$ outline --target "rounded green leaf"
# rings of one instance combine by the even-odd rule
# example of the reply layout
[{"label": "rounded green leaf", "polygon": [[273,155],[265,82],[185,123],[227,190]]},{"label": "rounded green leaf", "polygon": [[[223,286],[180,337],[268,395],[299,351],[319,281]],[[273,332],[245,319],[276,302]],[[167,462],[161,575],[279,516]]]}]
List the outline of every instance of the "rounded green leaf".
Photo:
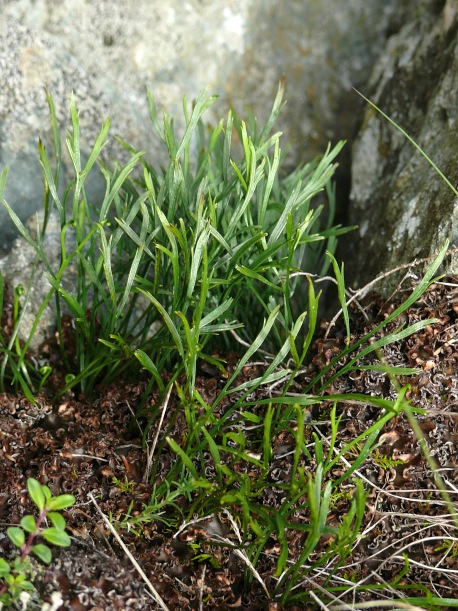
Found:
[{"label": "rounded green leaf", "polygon": [[29,581],[24,578],[25,579],[21,581],[20,586],[21,590],[33,591],[35,590],[35,586]]},{"label": "rounded green leaf", "polygon": [[33,553],[41,560],[45,563],[48,564],[51,562],[52,558],[52,553],[49,547],[43,544],[37,544],[31,548]]},{"label": "rounded green leaf", "polygon": [[26,515],[21,519],[20,523],[23,529],[31,533],[35,533],[37,529],[36,525],[36,521],[34,517],[30,515]]},{"label": "rounded green leaf", "polygon": [[9,563],[7,562],[2,558],[0,558],[0,578],[4,578],[5,576],[9,574],[11,569]]},{"label": "rounded green leaf", "polygon": [[27,478],[27,489],[29,494],[33,501],[41,512],[45,506],[45,497],[42,486],[36,479],[32,478]]},{"label": "rounded green leaf", "polygon": [[14,584],[22,587],[23,584],[26,583],[27,576],[23,573],[19,574],[14,575]]},{"label": "rounded green leaf", "polygon": [[53,510],[60,510],[68,507],[73,505],[76,501],[74,495],[64,494],[59,496],[51,498],[47,503],[47,508]]},{"label": "rounded green leaf", "polygon": [[42,485],[42,490],[45,497],[45,500],[47,506],[47,503],[52,496],[52,494],[48,486],[44,485]]},{"label": "rounded green leaf", "polygon": [[13,590],[13,588],[16,580],[14,575],[10,573],[11,574],[6,575],[5,577],[5,581],[11,593]]},{"label": "rounded green leaf", "polygon": [[52,527],[41,532],[41,536],[48,542],[55,545],[63,547],[67,547],[71,545],[71,541],[70,538],[66,532],[56,528]]},{"label": "rounded green leaf", "polygon": [[20,548],[24,543],[25,541],[25,536],[24,532],[21,528],[17,527],[11,527],[7,528],[7,534],[8,536],[15,546]]},{"label": "rounded green leaf", "polygon": [[21,573],[25,573],[28,569],[27,562],[27,557],[23,560],[21,560],[20,556],[16,556],[12,564],[12,570],[17,574]]},{"label": "rounded green leaf", "polygon": [[1,595],[0,596],[0,604],[1,602],[4,606],[8,606],[11,602],[11,599],[9,593],[5,593]]},{"label": "rounded green leaf", "polygon": [[53,526],[59,530],[65,530],[66,524],[65,520],[61,514],[56,512],[49,512],[47,515]]}]

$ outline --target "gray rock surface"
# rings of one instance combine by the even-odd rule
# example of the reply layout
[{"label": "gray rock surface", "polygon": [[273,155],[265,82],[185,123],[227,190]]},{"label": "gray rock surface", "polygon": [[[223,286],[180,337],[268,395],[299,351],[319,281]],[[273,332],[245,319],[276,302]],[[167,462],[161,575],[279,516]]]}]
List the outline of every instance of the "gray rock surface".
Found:
[{"label": "gray rock surface", "polygon": [[[359,236],[352,240],[347,266],[354,285],[362,286],[375,278],[377,274],[414,260],[432,256],[449,237],[453,246],[458,244],[458,198],[410,142],[368,104],[361,128],[352,150],[352,184],[349,222],[359,224]],[[449,0],[439,12],[437,2],[422,2],[424,10],[389,40],[386,50],[374,69],[366,95],[416,141],[456,188],[458,188],[458,109],[457,102],[458,78],[458,0]],[[376,288],[391,291],[399,280],[399,275],[390,277]],[[458,274],[458,259],[455,253],[448,261],[448,272]],[[413,273],[419,272],[422,268],[414,268]]]},{"label": "gray rock surface", "polygon": [[[300,159],[309,159],[323,151],[329,139],[351,138],[362,103],[350,87],[364,87],[373,65],[383,49],[387,35],[397,30],[416,4],[416,0],[288,0],[167,0],[77,0],[70,2],[55,0],[2,0],[0,9],[0,166],[9,165],[10,170],[5,197],[23,220],[42,205],[42,179],[36,151],[38,136],[50,144],[48,113],[43,86],[53,94],[62,131],[69,128],[68,107],[70,91],[74,90],[81,118],[82,140],[89,147],[107,114],[112,118],[112,131],[139,148],[146,148],[157,163],[159,153],[150,128],[145,90],[147,85],[159,103],[175,116],[181,115],[182,95],[192,99],[205,87],[222,96],[213,116],[220,116],[229,100],[242,112],[245,104],[250,104],[261,120],[268,114],[282,73],[286,76],[288,106],[280,123],[287,141],[292,140],[291,164]],[[15,232],[4,210],[0,208],[0,249],[7,250]],[[104,185],[95,180],[93,190],[95,201]]]},{"label": "gray rock surface", "polygon": [[[37,313],[50,290],[51,286],[44,274],[46,270],[43,262],[37,262],[35,249],[19,236],[14,242],[10,250],[6,256],[0,258],[0,272],[4,278],[10,279],[15,289],[20,288],[22,293],[19,299],[22,319],[19,331],[19,338],[24,342],[28,341],[32,328],[36,325],[30,346],[35,352],[43,342],[51,337],[55,331],[56,305],[54,295],[36,322]],[[61,235],[60,220],[57,213],[53,212],[49,218],[45,237],[42,247],[51,268],[56,275],[61,264],[60,257],[60,245]],[[37,222],[40,228],[43,222],[43,213],[38,213],[26,222],[26,228],[35,241],[37,234]],[[65,288],[72,291],[76,283],[76,270],[74,265],[70,264],[69,268],[62,281]],[[66,233],[66,245],[69,252],[74,245],[74,236],[71,230]]]}]

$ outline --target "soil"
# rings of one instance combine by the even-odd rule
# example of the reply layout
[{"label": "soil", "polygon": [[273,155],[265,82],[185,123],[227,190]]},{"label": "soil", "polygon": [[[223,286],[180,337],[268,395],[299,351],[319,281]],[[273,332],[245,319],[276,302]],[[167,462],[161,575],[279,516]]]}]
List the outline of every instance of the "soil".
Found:
[{"label": "soil", "polygon": [[[283,607],[276,597],[276,567],[280,546],[272,536],[256,564],[259,580],[236,551],[237,536],[228,514],[223,509],[204,520],[184,524],[174,519],[172,507],[167,508],[168,525],[160,516],[128,528],[124,516],[138,517],[149,501],[154,489],[176,458],[165,446],[156,465],[153,482],[145,481],[147,450],[142,444],[142,434],[159,398],[153,392],[148,398],[143,416],[132,422],[146,391],[146,380],[133,384],[117,383],[100,389],[96,397],[89,399],[71,394],[54,401],[58,375],[48,390],[39,394],[36,407],[19,394],[0,393],[0,556],[9,557],[15,553],[4,533],[8,525],[18,523],[23,515],[37,513],[26,492],[26,479],[31,476],[48,485],[53,494],[71,493],[76,497],[76,504],[64,513],[73,544],[68,548],[53,548],[53,561],[48,567],[35,562],[35,583],[42,601],[50,602],[57,591],[62,599],[61,610],[159,609],[148,588],[97,510],[110,517],[120,536],[169,609],[233,609],[265,610],[321,608],[316,601]],[[417,375],[398,378],[401,384],[409,382],[408,398],[413,406],[426,409],[426,414],[416,416],[437,467],[434,473],[423,457],[416,437],[404,413],[390,420],[381,433],[379,449],[358,469],[368,494],[361,538],[345,562],[347,583],[378,584],[378,590],[360,593],[353,588],[338,601],[349,603],[400,596],[425,596],[426,587],[436,596],[453,599],[458,586],[458,548],[450,542],[458,533],[438,488],[435,475],[441,473],[453,502],[457,500],[458,412],[458,278],[447,278],[432,285],[421,299],[377,336],[393,331],[401,322],[413,323],[433,316],[440,320],[382,350],[389,365],[420,368]],[[294,439],[283,430],[272,439],[273,454],[270,469],[271,488],[264,490],[262,500],[268,508],[281,504],[281,489],[275,485],[288,477],[293,457]],[[354,372],[336,379],[327,393],[363,393],[395,400],[396,391],[386,374],[367,370]],[[340,421],[337,448],[366,430],[382,412],[369,404],[342,401],[336,406]],[[321,336],[315,341],[307,368],[298,376],[290,390],[297,393],[344,345],[344,330],[337,323],[325,340],[323,323]],[[373,294],[351,313],[352,340],[359,338],[395,308]],[[184,418],[180,414],[178,395],[173,390],[158,437],[160,443],[164,431],[178,441],[186,434]],[[311,409],[304,434],[308,443],[313,444],[313,433],[328,437],[331,401]],[[210,401],[226,381],[221,376],[201,368],[196,385],[203,398]],[[305,571],[294,594],[326,586],[326,569]],[[336,496],[327,523],[336,525],[349,507],[348,495]],[[286,533],[291,561],[301,552],[302,540],[295,531]],[[246,365],[240,379],[258,376],[263,364]],[[257,471],[247,463],[235,465],[254,481]],[[318,562],[327,545],[323,540],[308,562]],[[299,522],[309,519],[306,506],[295,516]],[[304,468],[313,474],[317,464],[304,458]],[[156,421],[147,435],[150,445],[158,426]],[[269,396],[269,388],[260,388],[256,398]],[[331,476],[338,477],[344,466],[337,463]],[[263,414],[264,406],[253,407],[253,414]],[[235,355],[228,355],[228,367],[234,366]],[[388,584],[398,577],[395,594]],[[410,564],[406,572],[404,554],[408,556]],[[231,544],[221,547],[222,537]],[[51,342],[45,350],[54,350]]]}]

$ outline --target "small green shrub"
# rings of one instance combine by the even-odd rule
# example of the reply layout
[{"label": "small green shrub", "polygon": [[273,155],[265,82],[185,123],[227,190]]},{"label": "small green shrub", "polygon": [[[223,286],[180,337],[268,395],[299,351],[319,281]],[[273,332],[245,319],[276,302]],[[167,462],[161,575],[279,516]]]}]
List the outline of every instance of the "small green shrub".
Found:
[{"label": "small green shrub", "polygon": [[[53,497],[48,487],[29,477],[27,481],[27,488],[29,495],[39,510],[39,514],[37,519],[31,515],[27,515],[22,518],[19,526],[14,526],[7,528],[7,535],[11,541],[22,552],[12,562],[8,562],[4,558],[0,558],[0,603],[6,607],[16,601],[24,591],[32,591],[35,589],[29,577],[33,572],[29,562],[29,556],[33,554],[47,565],[52,561],[52,552],[47,543],[63,547],[71,546],[71,539],[65,531],[66,523],[59,511],[75,504],[75,499],[72,495],[66,494]],[[46,543],[36,543],[37,538],[43,539]],[[52,526],[46,526],[48,519]]]}]

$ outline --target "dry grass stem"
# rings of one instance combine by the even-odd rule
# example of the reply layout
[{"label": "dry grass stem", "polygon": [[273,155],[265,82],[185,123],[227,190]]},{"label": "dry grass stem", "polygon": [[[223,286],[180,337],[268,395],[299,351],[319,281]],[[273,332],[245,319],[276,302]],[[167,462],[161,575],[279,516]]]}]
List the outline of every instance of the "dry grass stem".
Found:
[{"label": "dry grass stem", "polygon": [[[395,268],[381,274],[361,288],[357,290],[351,298],[346,302],[347,308],[354,301],[365,296],[368,292],[370,288],[385,278],[404,269],[410,268],[427,263],[434,259],[434,256],[430,256],[416,261],[401,265]],[[327,329],[325,336],[327,340],[330,331],[342,313],[342,309],[339,310],[329,323]],[[458,247],[447,250],[446,256],[458,252]],[[392,299],[395,294],[399,294],[399,286],[394,293],[390,297],[387,301],[388,302]],[[407,277],[406,275],[403,280]]]},{"label": "dry grass stem", "polygon": [[147,461],[145,470],[143,476],[143,482],[146,483],[148,482],[150,477],[154,454],[158,439],[164,419],[166,411],[169,401],[171,393],[173,388],[173,384],[171,384],[168,390],[165,398],[162,405],[160,418],[154,438],[152,443],[151,448],[146,447],[147,457]]},{"label": "dry grass stem", "polygon": [[150,590],[155,600],[164,611],[169,611],[169,609],[166,605],[157,591],[129,550],[122,540],[109,520],[104,514],[100,508],[91,491],[88,496],[96,508],[106,526],[118,542],[139,574]]}]

